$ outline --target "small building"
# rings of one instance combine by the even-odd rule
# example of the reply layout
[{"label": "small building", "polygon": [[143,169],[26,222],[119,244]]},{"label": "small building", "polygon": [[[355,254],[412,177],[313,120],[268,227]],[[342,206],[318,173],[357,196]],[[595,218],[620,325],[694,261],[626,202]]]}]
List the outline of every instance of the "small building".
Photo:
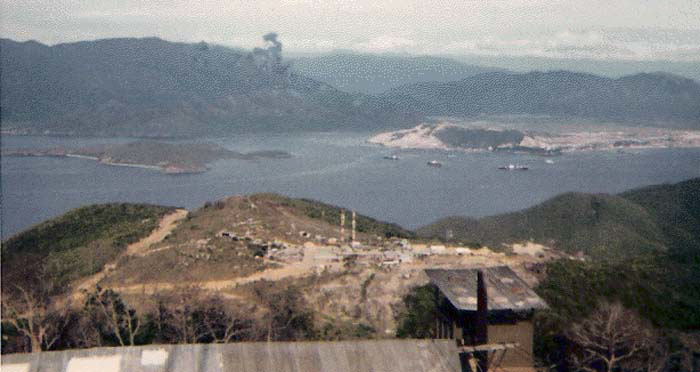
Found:
[{"label": "small building", "polygon": [[430,249],[430,253],[435,254],[445,254],[446,252],[446,247],[443,245],[432,245],[428,248]]},{"label": "small building", "polygon": [[532,370],[534,365],[533,354],[533,342],[534,330],[532,319],[535,310],[548,308],[546,303],[520,278],[507,265],[475,269],[429,269],[425,270],[430,280],[438,289],[443,299],[439,307],[440,310],[436,324],[436,338],[456,339],[465,351],[479,352],[498,361],[500,368],[507,370]]}]

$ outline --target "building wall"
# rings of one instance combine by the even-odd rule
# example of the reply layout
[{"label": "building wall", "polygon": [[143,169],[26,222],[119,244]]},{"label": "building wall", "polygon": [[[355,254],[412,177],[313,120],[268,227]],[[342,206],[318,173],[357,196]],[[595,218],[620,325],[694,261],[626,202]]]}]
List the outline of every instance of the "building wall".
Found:
[{"label": "building wall", "polygon": [[23,354],[2,355],[0,368],[2,372],[227,372],[265,372],[274,371],[297,372],[323,372],[327,371],[344,372],[368,371],[423,372],[462,372],[457,345],[451,340],[375,340],[320,342],[246,342],[226,344],[186,345],[150,345],[130,347],[97,348]]},{"label": "building wall", "polygon": [[[501,343],[505,342],[510,343],[516,342],[520,345],[515,349],[509,349],[506,351],[501,364],[502,367],[531,367],[535,364],[532,356],[533,350],[533,343],[534,327],[532,321],[528,320],[520,320],[512,324],[494,324],[488,326],[488,339],[489,343]],[[496,354],[496,358],[500,358],[500,352]]]}]

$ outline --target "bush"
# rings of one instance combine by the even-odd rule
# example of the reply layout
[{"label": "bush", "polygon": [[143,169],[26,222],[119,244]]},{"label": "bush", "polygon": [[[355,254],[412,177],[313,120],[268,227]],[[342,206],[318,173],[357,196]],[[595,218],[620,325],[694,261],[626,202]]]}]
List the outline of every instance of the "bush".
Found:
[{"label": "bush", "polygon": [[430,338],[434,336],[434,326],[440,305],[444,299],[435,285],[430,284],[412,288],[409,293],[404,296],[403,301],[403,308],[397,318],[397,329],[396,336],[400,338]]}]

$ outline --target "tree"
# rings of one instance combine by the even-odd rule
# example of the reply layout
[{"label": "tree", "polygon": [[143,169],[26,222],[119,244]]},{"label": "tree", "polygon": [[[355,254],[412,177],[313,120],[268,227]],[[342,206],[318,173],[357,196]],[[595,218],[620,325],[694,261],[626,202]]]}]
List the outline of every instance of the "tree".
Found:
[{"label": "tree", "polygon": [[300,290],[294,286],[277,287],[275,283],[262,281],[254,289],[254,294],[258,303],[262,304],[265,310],[265,314],[261,319],[257,328],[258,336],[267,341],[289,341],[310,339],[316,337],[316,330],[314,324],[313,314]]},{"label": "tree", "polygon": [[65,311],[53,310],[48,292],[41,289],[31,292],[20,286],[16,286],[17,292],[5,293],[2,303],[2,322],[8,324],[20,335],[29,340],[27,352],[38,352],[51,349],[59,338],[66,321]]},{"label": "tree", "polygon": [[577,352],[572,353],[571,360],[577,370],[591,372],[611,372],[620,367],[622,363],[630,360],[634,357],[640,357],[649,351],[654,339],[652,328],[635,312],[625,308],[618,302],[612,303],[600,302],[595,310],[585,319],[572,325],[567,336],[573,341],[578,348]]},{"label": "tree", "polygon": [[203,301],[203,305],[200,310],[202,323],[204,330],[204,336],[207,342],[220,343],[228,343],[234,341],[239,341],[248,337],[253,327],[252,320],[243,318],[231,309],[225,306],[221,297],[215,295],[209,297]]},{"label": "tree", "polygon": [[199,309],[203,300],[201,288],[193,286],[189,286],[180,288],[168,294],[161,294],[157,296],[156,301],[157,305],[156,310],[152,317],[153,322],[157,331],[157,339],[162,342],[181,344],[194,343],[200,342],[207,332],[202,320],[202,313]]},{"label": "tree", "polygon": [[119,294],[110,289],[103,289],[97,286],[95,292],[87,295],[85,309],[88,315],[92,317],[94,326],[98,328],[101,332],[115,337],[120,346],[135,345],[135,340],[141,329],[142,323],[137,315],[135,310],[128,307],[121,299]]},{"label": "tree", "polygon": [[220,296],[206,294],[201,288],[194,286],[188,286],[179,288],[171,292],[156,295],[156,310],[149,314],[149,323],[150,331],[154,334],[155,342],[172,343],[226,343],[251,339],[254,327],[252,319],[244,316],[232,306],[226,304]]}]

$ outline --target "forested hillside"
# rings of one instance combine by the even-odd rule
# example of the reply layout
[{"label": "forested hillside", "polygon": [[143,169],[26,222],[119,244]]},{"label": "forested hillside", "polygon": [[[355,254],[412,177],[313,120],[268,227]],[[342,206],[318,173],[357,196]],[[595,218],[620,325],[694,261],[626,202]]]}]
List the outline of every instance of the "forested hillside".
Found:
[{"label": "forested hillside", "polygon": [[654,186],[629,191],[618,195],[571,193],[563,194],[530,208],[521,211],[477,219],[465,217],[449,217],[418,229],[420,235],[428,237],[444,237],[446,230],[452,230],[455,239],[486,245],[498,249],[501,244],[522,241],[532,241],[571,253],[581,252],[594,256],[626,257],[645,252],[687,249],[700,252],[700,179],[692,179],[678,184]]},{"label": "forested hillside", "polygon": [[44,290],[49,293],[64,292],[69,284],[77,279],[93,274],[101,270],[106,263],[116,258],[128,245],[144,237],[157,227],[161,217],[174,209],[166,207],[138,204],[109,204],[89,206],[73,210],[59,217],[42,223],[18,234],[3,242],[2,247],[2,269],[3,293],[17,291],[19,286],[25,290]]}]

